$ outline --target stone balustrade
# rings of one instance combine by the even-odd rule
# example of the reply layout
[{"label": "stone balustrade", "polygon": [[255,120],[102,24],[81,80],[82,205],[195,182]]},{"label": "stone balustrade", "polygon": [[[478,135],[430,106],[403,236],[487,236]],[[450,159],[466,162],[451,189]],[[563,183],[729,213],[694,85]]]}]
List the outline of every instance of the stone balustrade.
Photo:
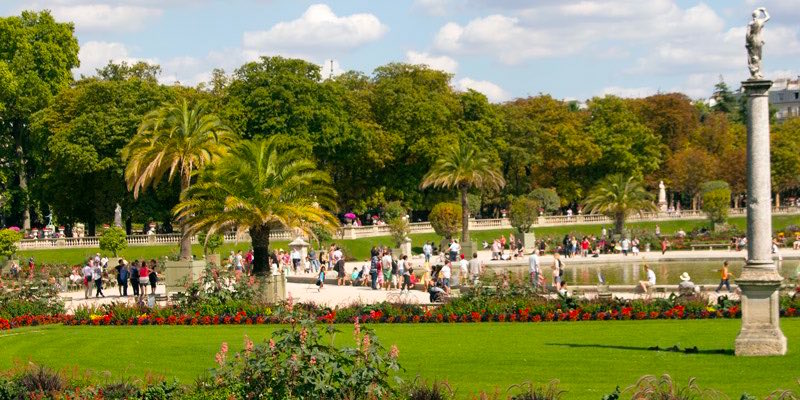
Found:
[{"label": "stone balustrade", "polygon": [[[91,248],[99,246],[99,237],[76,238],[24,239],[19,244],[20,250],[58,248]],[[570,215],[539,216],[535,226],[540,227],[567,225],[596,224],[613,224],[613,220],[605,215],[595,214]],[[682,210],[678,212],[649,212],[633,215],[628,218],[629,222],[642,221],[661,221],[703,219],[707,217],[701,210]],[[336,237],[342,239],[354,239],[385,236],[390,234],[389,225],[379,225],[359,226],[345,225],[338,230]],[[129,246],[158,245],[176,244],[180,242],[181,235],[177,233],[171,234],[139,235],[131,235],[127,237]],[[512,229],[509,218],[498,218],[496,219],[471,219],[469,224],[470,230],[489,230]],[[430,233],[434,231],[430,222],[416,222],[409,224],[410,233]],[[251,240],[247,233],[228,233],[223,236],[226,243],[246,243]],[[290,241],[294,239],[293,233],[288,230],[280,230],[271,232],[270,239],[274,241]],[[800,214],[800,207],[773,207],[772,214]],[[741,216],[746,214],[746,209],[742,208],[729,209],[729,216]],[[193,237],[193,243],[198,243],[197,238]]]}]

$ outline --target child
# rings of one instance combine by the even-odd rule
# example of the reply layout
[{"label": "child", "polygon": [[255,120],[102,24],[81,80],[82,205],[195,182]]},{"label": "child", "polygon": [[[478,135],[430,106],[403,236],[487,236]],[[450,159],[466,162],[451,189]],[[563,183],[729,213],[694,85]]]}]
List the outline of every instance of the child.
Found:
[{"label": "child", "polygon": [[326,268],[320,268],[318,279],[316,283],[318,287],[318,293],[324,287],[325,275]]}]

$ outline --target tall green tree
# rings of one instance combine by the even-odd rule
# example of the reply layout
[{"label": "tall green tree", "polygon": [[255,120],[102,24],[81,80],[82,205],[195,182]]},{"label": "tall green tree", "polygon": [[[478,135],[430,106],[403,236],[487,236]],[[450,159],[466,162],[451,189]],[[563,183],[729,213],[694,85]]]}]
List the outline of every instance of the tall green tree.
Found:
[{"label": "tall green tree", "polygon": [[[151,185],[156,186],[165,176],[170,182],[176,175],[179,179],[182,194],[190,188],[193,172],[206,166],[225,153],[228,148],[237,139],[237,135],[214,114],[210,113],[204,104],[191,104],[185,99],[179,99],[147,114],[139,126],[137,133],[122,151],[123,160],[127,163],[125,171],[125,179],[128,188],[137,198],[140,191]],[[179,221],[182,227],[182,237],[180,247],[180,257],[184,260],[191,260],[191,232],[186,227],[183,221]]]},{"label": "tall green tree", "polygon": [[612,96],[607,96],[602,98],[594,98],[588,102],[589,121],[585,128],[586,134],[590,136],[601,151],[600,157],[590,164],[584,173],[599,179],[603,174],[613,174],[618,173],[628,176],[633,176],[641,178],[657,170],[661,161],[663,146],[655,134],[633,111],[633,106],[631,101]]},{"label": "tall green tree", "polygon": [[494,191],[498,191],[506,184],[498,167],[482,154],[473,146],[464,140],[447,148],[443,155],[439,158],[422,180],[421,187],[448,188],[454,188],[458,190],[461,199],[462,215],[462,230],[461,239],[462,243],[469,243],[469,211],[468,196],[469,190],[473,188]]},{"label": "tall green tree", "polygon": [[615,222],[614,230],[618,235],[623,233],[626,218],[631,214],[655,210],[656,206],[653,202],[653,195],[646,190],[639,179],[633,176],[627,176],[620,174],[612,174],[602,179],[589,194],[585,201],[585,209],[592,213],[601,213],[613,218]]},{"label": "tall green tree", "polygon": [[[50,205],[60,224],[70,225],[78,221],[87,222],[89,234],[93,236],[97,224],[111,221],[116,204],[122,204],[125,215],[129,215],[135,205],[125,188],[124,169],[120,151],[137,132],[137,128],[145,114],[156,108],[170,97],[169,89],[158,84],[155,77],[122,73],[128,66],[124,64],[111,64],[100,70],[99,78],[84,78],[72,86],[61,91],[54,99],[51,105],[35,115],[31,130],[46,143],[45,172],[40,178],[48,185],[40,185],[42,201]],[[116,75],[109,75],[102,72],[111,70],[116,71]]]},{"label": "tall green tree", "polygon": [[780,205],[780,193],[789,190],[800,188],[800,140],[800,118],[793,118],[776,126],[771,137],[771,147],[772,179],[773,189],[776,194],[776,206]]},{"label": "tall green tree", "polygon": [[25,11],[19,16],[0,18],[0,96],[0,134],[12,140],[1,144],[13,148],[13,163],[5,167],[13,168],[17,177],[16,205],[21,214],[21,221],[24,229],[31,229],[31,198],[29,190],[30,181],[39,169],[34,160],[41,144],[30,135],[30,118],[35,112],[46,107],[57,92],[72,82],[71,69],[78,66],[78,42],[74,34],[74,24],[56,22],[49,11],[35,12]]},{"label": "tall green tree", "polygon": [[249,231],[254,252],[254,273],[263,276],[268,272],[269,242],[270,233],[278,229],[299,229],[310,235],[320,226],[332,232],[339,222],[328,210],[335,209],[335,192],[330,185],[330,177],[319,169],[297,149],[286,151],[281,150],[276,138],[240,142],[217,164],[202,171],[196,184],[181,195],[182,202],[174,209],[178,219],[184,221],[187,232],[205,231],[211,234],[230,228]]}]

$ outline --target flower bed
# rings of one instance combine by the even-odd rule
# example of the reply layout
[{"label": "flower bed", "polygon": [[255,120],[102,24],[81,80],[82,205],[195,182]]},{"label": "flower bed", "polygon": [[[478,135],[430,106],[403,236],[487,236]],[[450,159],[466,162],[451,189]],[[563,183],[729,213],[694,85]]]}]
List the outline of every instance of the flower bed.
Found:
[{"label": "flower bed", "polygon": [[[295,307],[300,311],[252,310],[242,310],[234,314],[205,315],[198,312],[191,314],[180,313],[172,308],[156,308],[133,316],[113,312],[84,315],[20,316],[9,320],[0,318],[0,331],[20,327],[59,323],[67,325],[92,325],[96,326],[123,325],[228,325],[283,324],[300,319],[312,318],[325,323],[351,323],[357,319],[362,323],[469,323],[492,322],[562,322],[672,319],[700,319],[741,318],[741,311],[738,304],[723,308],[709,306],[703,309],[689,311],[685,305],[675,305],[667,309],[644,311],[639,304],[590,309],[586,308],[535,310],[528,307],[509,311],[493,312],[486,309],[479,309],[458,313],[439,308],[426,310],[419,307],[399,307],[387,302],[369,307],[351,307],[333,310],[302,304]],[[799,313],[796,307],[781,309],[781,317],[797,317]],[[136,313],[141,312],[134,307],[130,307]],[[119,310],[122,306],[118,305],[112,309]]]}]

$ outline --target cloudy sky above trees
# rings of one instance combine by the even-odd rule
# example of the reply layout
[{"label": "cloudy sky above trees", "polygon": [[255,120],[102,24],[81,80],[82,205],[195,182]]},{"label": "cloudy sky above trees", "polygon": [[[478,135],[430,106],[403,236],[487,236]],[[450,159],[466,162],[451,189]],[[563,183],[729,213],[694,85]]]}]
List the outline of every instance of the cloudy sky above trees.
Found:
[{"label": "cloudy sky above trees", "polygon": [[264,54],[303,58],[322,65],[324,77],[352,69],[369,73],[377,66],[394,61],[423,63],[453,74],[453,85],[459,89],[474,88],[496,102],[545,92],[565,99],[583,99],[608,93],[629,97],[644,96],[657,92],[680,91],[694,98],[708,96],[721,75],[733,87],[747,77],[744,35],[753,8],[766,5],[773,18],[767,25],[764,67],[768,78],[796,77],[800,72],[796,59],[800,53],[800,8],[795,0],[711,0],[703,2],[683,0],[474,0],[334,1],[322,2],[275,0],[4,0],[0,6],[3,15],[17,14],[24,9],[50,9],[58,20],[74,21],[81,48],[81,65],[74,74],[89,75],[109,61],[148,61],[162,65],[162,83],[179,82],[192,85],[209,79],[212,68],[219,67],[229,71]]}]

